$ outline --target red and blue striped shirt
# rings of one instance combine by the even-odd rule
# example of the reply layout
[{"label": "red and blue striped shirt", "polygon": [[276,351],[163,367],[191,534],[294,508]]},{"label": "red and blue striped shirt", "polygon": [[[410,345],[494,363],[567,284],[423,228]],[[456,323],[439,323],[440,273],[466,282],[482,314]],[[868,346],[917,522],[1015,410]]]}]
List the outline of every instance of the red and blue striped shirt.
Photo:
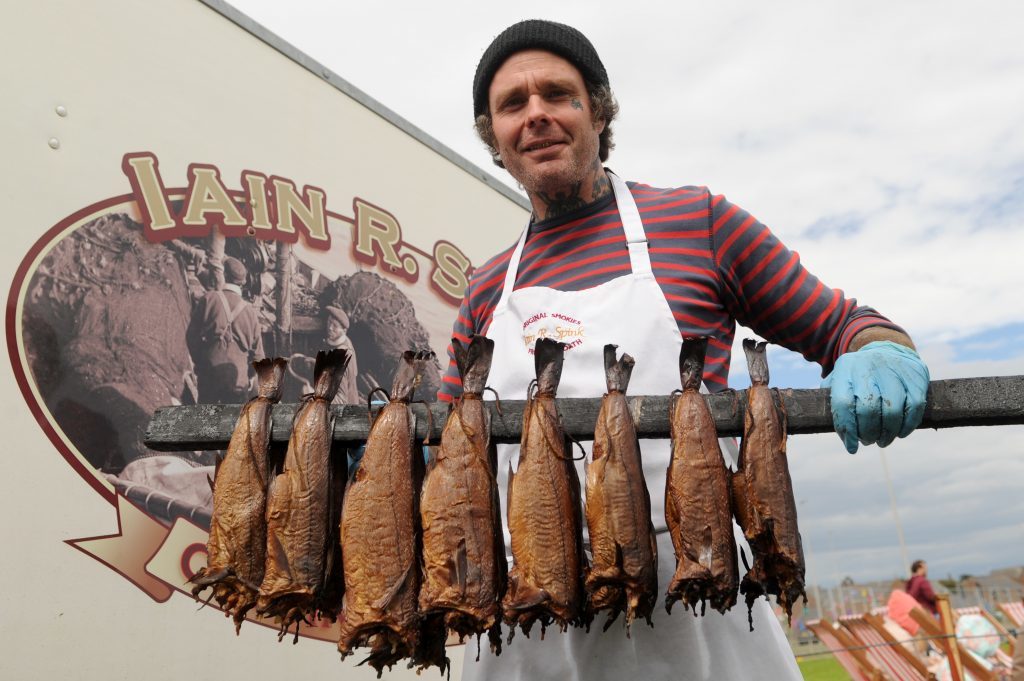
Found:
[{"label": "red and blue striped shirt", "polygon": [[[648,241],[653,272],[683,336],[709,336],[704,381],[712,391],[726,388],[736,321],[752,329],[768,341],[801,353],[806,359],[821,364],[826,374],[855,334],[869,326],[900,328],[871,308],[857,305],[855,300],[846,298],[841,290],[829,288],[801,265],[798,254],[787,249],[767,228],[742,209],[702,187],[663,189],[627,182],[637,205]],[[591,288],[631,272],[626,240],[613,195],[608,195],[576,211],[531,225],[515,282],[515,290],[536,285],[570,292]],[[453,336],[465,342],[472,333],[486,333],[494,309],[500,298],[513,245],[474,271],[454,325]],[[449,347],[450,363],[437,398],[448,401],[461,394],[461,381]]]}]

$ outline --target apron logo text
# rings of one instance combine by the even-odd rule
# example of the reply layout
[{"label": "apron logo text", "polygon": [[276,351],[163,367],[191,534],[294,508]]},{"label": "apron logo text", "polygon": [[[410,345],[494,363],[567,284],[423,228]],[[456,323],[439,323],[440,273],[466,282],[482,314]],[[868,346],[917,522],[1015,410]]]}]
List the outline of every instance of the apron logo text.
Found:
[{"label": "apron logo text", "polygon": [[540,312],[529,317],[523,324],[523,341],[529,353],[533,354],[536,340],[543,338],[555,340],[566,344],[566,350],[570,350],[583,344],[586,334],[583,322],[571,316],[561,313],[554,313]]}]

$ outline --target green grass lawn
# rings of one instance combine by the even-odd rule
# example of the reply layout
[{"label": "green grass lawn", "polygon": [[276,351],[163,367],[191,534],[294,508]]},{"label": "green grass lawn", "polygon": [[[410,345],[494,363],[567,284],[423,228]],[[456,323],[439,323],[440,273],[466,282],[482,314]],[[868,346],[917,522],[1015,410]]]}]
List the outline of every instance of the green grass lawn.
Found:
[{"label": "green grass lawn", "polygon": [[837,661],[830,655],[805,658],[797,657],[798,665],[805,681],[849,681],[850,677]]}]

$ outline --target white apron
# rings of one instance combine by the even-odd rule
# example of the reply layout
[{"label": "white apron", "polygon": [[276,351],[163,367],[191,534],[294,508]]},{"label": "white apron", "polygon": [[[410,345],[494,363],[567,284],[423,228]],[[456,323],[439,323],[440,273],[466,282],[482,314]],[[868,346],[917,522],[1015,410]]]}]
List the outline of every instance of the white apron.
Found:
[{"label": "white apron", "polygon": [[[658,534],[660,592],[651,628],[643,621],[634,622],[628,639],[622,626],[623,616],[606,632],[601,632],[606,615],[597,616],[589,634],[579,628],[563,633],[550,626],[543,642],[536,625],[529,640],[520,631],[498,657],[484,647],[477,663],[472,645],[467,648],[462,679],[581,680],[621,679],[654,680],[801,679],[793,654],[772,611],[763,598],[754,606],[754,633],[748,631],[747,612],[741,600],[725,617],[711,610],[703,617],[696,617],[679,602],[668,617],[663,596],[676,564],[664,517],[664,493],[670,448],[668,440],[641,440],[643,467],[651,499],[652,519]],[[580,291],[560,291],[539,286],[512,291],[529,228],[525,230],[509,262],[504,288],[486,335],[496,342],[489,383],[503,399],[525,400],[528,385],[535,376],[533,343],[541,335],[569,344],[557,393],[558,397],[599,397],[606,392],[603,345],[613,343],[636,360],[626,394],[668,394],[681,387],[678,366],[681,339],[678,327],[652,271],[644,230],[634,200],[623,180],[609,173],[628,244],[632,272],[596,287]],[[499,446],[497,472],[503,519],[507,512],[508,464],[518,465],[518,446]],[[507,524],[504,529],[507,554],[510,545]],[[581,482],[585,480],[582,462],[577,463]],[[734,526],[739,541],[743,536]]]}]

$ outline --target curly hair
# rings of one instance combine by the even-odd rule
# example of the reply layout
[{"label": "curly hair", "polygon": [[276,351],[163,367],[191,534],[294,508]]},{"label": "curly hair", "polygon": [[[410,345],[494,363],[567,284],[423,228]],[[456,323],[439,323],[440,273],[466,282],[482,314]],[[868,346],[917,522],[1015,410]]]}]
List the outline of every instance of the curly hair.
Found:
[{"label": "curly hair", "polygon": [[[614,147],[613,134],[611,124],[619,112],[619,107],[609,87],[605,85],[594,85],[586,83],[591,106],[593,122],[604,121],[604,128],[599,137],[599,158],[603,163],[607,160],[611,151]],[[478,116],[474,124],[475,130],[490,152],[494,164],[501,168],[505,167],[501,160],[493,130],[491,115],[489,111]]]}]

